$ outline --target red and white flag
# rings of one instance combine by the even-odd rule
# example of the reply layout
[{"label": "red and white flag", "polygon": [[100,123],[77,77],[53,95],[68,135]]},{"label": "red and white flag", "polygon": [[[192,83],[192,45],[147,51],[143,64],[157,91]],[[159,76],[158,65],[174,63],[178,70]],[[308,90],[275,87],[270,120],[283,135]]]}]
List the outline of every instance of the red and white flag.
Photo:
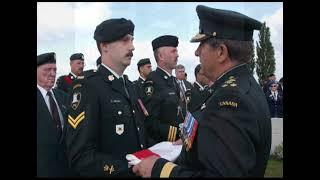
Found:
[{"label": "red and white flag", "polygon": [[166,159],[170,161],[175,161],[178,157],[180,154],[182,147],[182,145],[173,145],[172,142],[166,141],[153,145],[155,146],[150,147],[150,148],[139,151],[132,154],[127,154],[126,157],[129,163],[129,165],[135,165],[139,163],[140,163],[141,160],[145,158],[153,155]]}]

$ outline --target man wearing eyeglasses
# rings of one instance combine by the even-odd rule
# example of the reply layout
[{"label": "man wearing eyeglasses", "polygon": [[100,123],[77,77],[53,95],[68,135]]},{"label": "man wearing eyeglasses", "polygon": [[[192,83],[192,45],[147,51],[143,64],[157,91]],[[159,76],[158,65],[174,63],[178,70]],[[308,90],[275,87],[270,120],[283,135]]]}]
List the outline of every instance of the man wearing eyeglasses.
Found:
[{"label": "man wearing eyeglasses", "polygon": [[56,87],[60,89],[69,94],[70,94],[72,86],[72,82],[82,73],[85,65],[84,62],[84,55],[81,53],[74,53],[76,54],[72,54],[70,58],[70,62],[71,72],[67,75],[60,76],[57,80]]}]

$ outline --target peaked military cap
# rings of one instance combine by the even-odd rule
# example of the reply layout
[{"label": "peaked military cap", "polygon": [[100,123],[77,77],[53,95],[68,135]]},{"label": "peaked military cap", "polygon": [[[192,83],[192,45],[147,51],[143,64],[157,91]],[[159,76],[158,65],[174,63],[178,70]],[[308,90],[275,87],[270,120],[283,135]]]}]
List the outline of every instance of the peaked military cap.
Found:
[{"label": "peaked military cap", "polygon": [[132,21],[124,18],[119,18],[121,19],[109,19],[105,21],[104,21],[96,27],[94,34],[94,39],[98,42],[112,42],[120,39],[126,35],[129,34],[133,36],[134,34],[134,27],[135,27]]},{"label": "peaked military cap", "polygon": [[70,57],[70,61],[77,60],[84,60],[84,55],[81,53],[74,53],[76,54],[72,54]]},{"label": "peaked military cap", "polygon": [[152,43],[153,51],[158,48],[161,47],[165,46],[176,47],[178,46],[178,37],[170,35],[166,35],[158,37],[152,41]]},{"label": "peaked military cap", "polygon": [[146,64],[151,64],[150,59],[149,58],[145,58],[140,60],[139,61],[137,64],[138,68]]},{"label": "peaked military cap", "polygon": [[253,31],[256,30],[260,30],[262,25],[260,22],[247,16],[240,13],[234,11],[226,10],[216,9],[201,5],[198,5],[196,8],[200,23],[199,24],[199,33],[191,39],[191,42],[199,42],[212,37],[219,39],[226,39],[244,41],[252,41]]},{"label": "peaked military cap", "polygon": [[56,54],[53,52],[49,52],[51,53],[46,53],[38,55],[37,58],[37,67],[43,64],[52,63],[54,63],[55,65],[56,61]]}]

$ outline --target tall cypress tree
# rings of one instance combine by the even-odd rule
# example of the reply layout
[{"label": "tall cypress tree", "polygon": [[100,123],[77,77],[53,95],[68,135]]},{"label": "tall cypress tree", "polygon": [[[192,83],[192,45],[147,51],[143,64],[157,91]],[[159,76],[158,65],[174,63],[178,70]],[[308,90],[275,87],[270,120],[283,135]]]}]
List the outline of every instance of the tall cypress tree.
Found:
[{"label": "tall cypress tree", "polygon": [[259,37],[259,42],[257,42],[256,47],[257,55],[256,68],[257,76],[259,77],[259,81],[261,81],[265,80],[268,75],[275,72],[275,64],[274,49],[270,40],[270,32],[269,27],[267,27],[265,22],[264,22],[260,31],[258,35]]},{"label": "tall cypress tree", "polygon": [[250,47],[252,50],[252,54],[250,56],[250,61],[248,63],[248,67],[251,74],[253,75],[256,62],[255,63],[255,58],[254,45],[254,41],[252,41],[252,43]]}]

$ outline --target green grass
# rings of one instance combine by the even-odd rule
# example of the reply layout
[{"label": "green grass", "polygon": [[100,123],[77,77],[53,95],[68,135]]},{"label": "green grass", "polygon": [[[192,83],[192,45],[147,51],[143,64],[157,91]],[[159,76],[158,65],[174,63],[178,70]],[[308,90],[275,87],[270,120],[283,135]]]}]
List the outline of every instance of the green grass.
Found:
[{"label": "green grass", "polygon": [[266,172],[265,173],[265,177],[283,177],[283,161],[281,160],[269,159],[267,166]]}]

